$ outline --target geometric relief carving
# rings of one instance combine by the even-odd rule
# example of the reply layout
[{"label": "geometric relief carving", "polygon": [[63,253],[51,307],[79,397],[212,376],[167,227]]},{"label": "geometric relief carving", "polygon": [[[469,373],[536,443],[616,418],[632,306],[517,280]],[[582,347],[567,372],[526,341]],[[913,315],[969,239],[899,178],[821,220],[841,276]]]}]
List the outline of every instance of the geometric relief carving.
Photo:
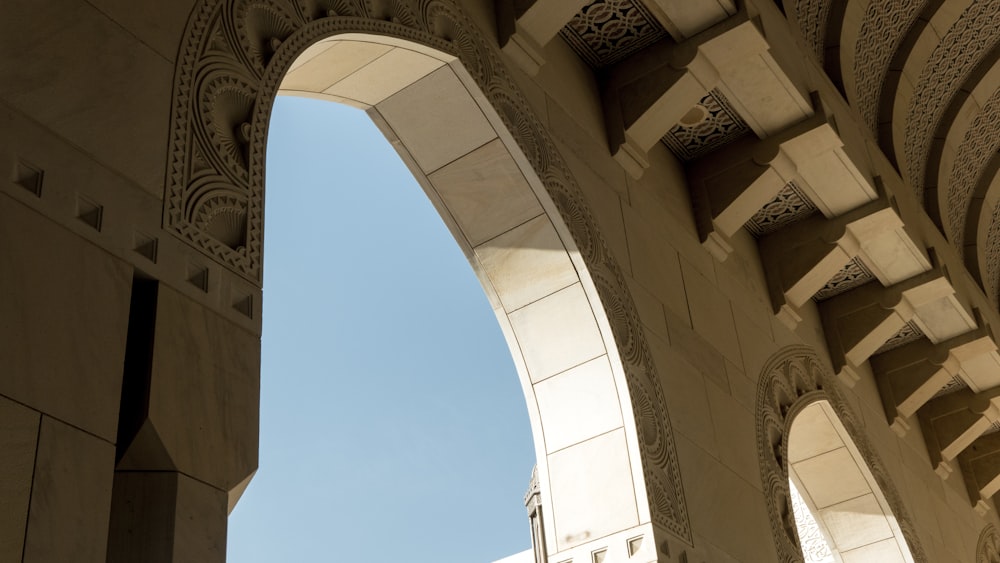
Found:
[{"label": "geometric relief carving", "polygon": [[936,398],[956,392],[967,387],[967,385],[960,377],[956,376],[950,380],[938,391],[935,394],[932,398]]},{"label": "geometric relief carving", "polygon": [[906,121],[904,154],[909,180],[919,200],[923,202],[924,176],[933,136],[940,120],[955,94],[986,54],[992,50],[1000,39],[1000,27],[996,23],[1000,17],[1000,0],[977,0],[969,5],[940,41],[922,70],[914,89]]},{"label": "geometric relief carving", "polygon": [[818,61],[823,62],[827,21],[829,17],[832,0],[795,0],[793,9],[795,18],[806,41],[811,47]]},{"label": "geometric relief carving", "polygon": [[[171,109],[170,152],[164,202],[164,227],[170,232],[255,284],[260,284],[263,223],[264,153],[270,110],[285,72],[299,54],[318,40],[342,33],[367,33],[414,42],[456,56],[477,85],[535,171],[567,227],[593,281],[610,324],[633,405],[634,420],[652,522],[691,543],[691,532],[666,401],[636,309],[623,275],[600,232],[578,186],[550,136],[507,71],[489,34],[482,32],[453,0],[201,0],[189,20],[178,58]],[[201,288],[208,286],[208,269],[193,264],[189,271],[190,282]],[[233,305],[252,315],[251,303],[238,301]]]},{"label": "geometric relief carving", "polygon": [[992,210],[990,222],[986,235],[986,246],[984,252],[986,263],[986,274],[982,280],[986,294],[996,308],[1000,299],[998,293],[1000,286],[1000,222],[997,215],[998,206]]},{"label": "geometric relief carving", "polygon": [[790,224],[804,219],[818,210],[808,197],[798,187],[792,180],[784,186],[773,199],[763,206],[744,226],[756,239]]},{"label": "geometric relief carving", "polygon": [[687,161],[719,148],[748,133],[750,129],[745,122],[731,106],[725,96],[717,89],[712,89],[661,139],[680,160]]},{"label": "geometric relief carving", "polygon": [[888,2],[871,2],[868,6],[856,41],[853,74],[855,78],[855,93],[858,108],[864,121],[873,132],[877,132],[878,120],[877,110],[881,92],[881,86],[888,71],[889,65],[907,31],[926,5],[927,0],[897,0]]},{"label": "geometric relief carving", "polygon": [[980,180],[989,161],[1000,149],[1000,89],[991,95],[974,119],[956,152],[955,157],[947,187],[948,209],[948,238],[959,252],[963,252],[965,229],[973,193]]},{"label": "geometric relief carving", "polygon": [[825,300],[871,281],[875,279],[875,277],[863,262],[860,257],[855,257],[849,262],[821,289],[812,298],[818,302]]},{"label": "geometric relief carving", "polygon": [[779,562],[784,563],[802,562],[804,557],[796,527],[792,495],[789,484],[788,453],[788,440],[792,419],[803,407],[823,399],[831,405],[866,463],[890,507],[915,561],[923,563],[928,561],[921,547],[909,514],[883,464],[868,440],[862,425],[857,422],[846,397],[842,395],[837,380],[829,373],[811,348],[796,345],[784,348],[773,355],[763,368],[757,387],[755,416],[758,458],[768,513]]},{"label": "geometric relief carving", "polygon": [[992,524],[987,524],[981,533],[977,544],[976,559],[976,563],[1000,563],[1000,534]]},{"label": "geometric relief carving", "polygon": [[875,352],[874,355],[880,354],[900,347],[911,342],[913,342],[925,336],[921,329],[911,321],[906,323]]},{"label": "geometric relief carving", "polygon": [[667,33],[656,19],[645,7],[641,1],[625,0],[596,0],[589,3],[562,28],[560,34],[578,56],[593,68],[599,69],[612,64],[667,36]]},{"label": "geometric relief carving", "polygon": [[982,435],[987,435],[994,434],[1000,432],[1000,421],[995,421],[991,423],[991,424]]}]

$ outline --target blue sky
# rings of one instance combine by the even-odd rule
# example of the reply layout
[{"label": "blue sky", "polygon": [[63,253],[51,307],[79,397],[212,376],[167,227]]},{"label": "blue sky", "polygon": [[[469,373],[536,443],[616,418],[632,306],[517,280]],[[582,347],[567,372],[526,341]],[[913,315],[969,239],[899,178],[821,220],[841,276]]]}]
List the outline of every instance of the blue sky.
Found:
[{"label": "blue sky", "polygon": [[477,278],[446,227],[398,156],[362,111],[328,102],[282,96],[274,104],[267,151],[265,263],[262,352],[260,469],[229,521],[228,561],[232,563],[315,562],[319,561],[473,563],[491,561],[531,547],[523,500],[534,458],[523,394],[505,342]]}]

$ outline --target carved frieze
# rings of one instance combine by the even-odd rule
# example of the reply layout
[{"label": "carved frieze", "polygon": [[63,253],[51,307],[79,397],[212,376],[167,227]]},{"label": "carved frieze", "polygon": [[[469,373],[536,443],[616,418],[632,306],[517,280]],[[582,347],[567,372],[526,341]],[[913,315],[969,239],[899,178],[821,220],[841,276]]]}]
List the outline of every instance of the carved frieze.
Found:
[{"label": "carved frieze", "polygon": [[580,57],[594,68],[602,68],[618,61],[667,36],[667,32],[651,13],[645,7],[641,1],[625,0],[596,0],[588,4],[561,30],[560,34]]},{"label": "carved frieze", "polygon": [[753,235],[758,238],[805,218],[817,211],[815,206],[793,181],[785,185],[773,199],[766,204],[745,224],[745,228]]},{"label": "carved frieze", "polygon": [[750,132],[749,127],[718,89],[713,89],[706,94],[686,115],[682,121],[671,128],[662,140],[678,159],[687,161],[717,149]]},{"label": "carved frieze", "polygon": [[856,103],[863,120],[872,132],[877,132],[880,97],[889,66],[907,32],[926,5],[927,0],[894,0],[887,2],[872,1],[868,4],[855,45],[855,55],[853,69]]},{"label": "carved frieze", "polygon": [[874,280],[875,276],[871,272],[860,257],[854,257],[819,291],[812,297],[817,301],[822,301]]},{"label": "carved frieze", "polygon": [[918,198],[922,202],[925,180],[924,176],[935,130],[956,93],[980,62],[997,44],[1000,39],[1000,27],[995,24],[1000,15],[1000,0],[984,0],[971,3],[942,38],[923,68],[915,85],[907,113],[903,153],[906,161],[900,166],[907,171],[907,178]]},{"label": "carved frieze", "polygon": [[947,186],[947,194],[948,238],[959,252],[963,252],[965,230],[971,201],[989,160],[1000,150],[1000,89],[990,97],[977,114],[957,150]]},{"label": "carved frieze", "polygon": [[832,0],[794,0],[793,9],[794,16],[805,39],[812,49],[818,61],[822,62],[824,58],[827,22],[829,18]]}]

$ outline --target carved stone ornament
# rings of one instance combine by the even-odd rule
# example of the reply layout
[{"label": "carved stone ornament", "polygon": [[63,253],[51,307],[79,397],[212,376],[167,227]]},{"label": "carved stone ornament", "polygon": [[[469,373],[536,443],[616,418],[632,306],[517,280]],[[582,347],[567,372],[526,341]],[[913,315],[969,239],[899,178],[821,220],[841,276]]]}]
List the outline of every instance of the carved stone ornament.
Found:
[{"label": "carved stone ornament", "polygon": [[807,217],[817,211],[816,207],[792,180],[783,187],[773,199],[766,204],[745,224],[745,228],[756,238],[760,238],[766,235]]},{"label": "carved stone ornament", "polygon": [[804,346],[790,346],[773,355],[762,370],[757,389],[756,410],[756,430],[761,476],[773,535],[780,563],[799,563],[805,560],[798,536],[790,491],[787,456],[789,432],[795,415],[811,403],[822,400],[828,401],[847,430],[864,459],[893,512],[914,560],[920,563],[928,561],[919,543],[913,524],[891,479],[838,388],[838,383],[823,365],[812,349]]},{"label": "carved stone ornament", "polygon": [[252,282],[260,283],[263,231],[264,152],[271,107],[281,79],[297,56],[316,41],[342,33],[367,33],[412,41],[457,56],[507,127],[549,193],[585,261],[613,331],[631,395],[652,522],[691,543],[691,531],[665,398],[626,282],[599,231],[579,187],[551,140],[499,58],[498,50],[452,0],[201,0],[190,17],[178,58],[171,109],[170,159],[164,199],[164,228]]},{"label": "carved stone ornament", "polygon": [[656,19],[645,7],[641,1],[623,0],[595,0],[582,7],[579,13],[559,32],[574,51],[593,68],[602,68],[618,61],[667,36],[667,33]]},{"label": "carved stone ornament", "polygon": [[688,115],[694,115],[699,118],[689,123],[681,122],[672,127],[662,139],[665,144],[679,159],[687,161],[719,148],[750,132],[750,128],[721,92],[717,89],[712,89],[690,111]]},{"label": "carved stone ornament", "polygon": [[919,201],[923,201],[923,194],[927,164],[935,131],[952,99],[981,61],[1000,41],[1000,27],[995,24],[1000,15],[1000,0],[980,0],[971,3],[946,33],[934,50],[920,74],[912,96],[906,122],[904,153],[909,182],[913,187]]},{"label": "carved stone ornament", "polygon": [[806,41],[812,49],[818,61],[823,62],[826,37],[826,30],[831,8],[832,0],[794,0],[793,7],[794,16]]},{"label": "carved stone ornament", "polygon": [[877,133],[878,123],[878,107],[882,92],[882,88],[892,60],[908,31],[927,3],[927,0],[896,0],[888,2],[872,2],[868,4],[855,46],[854,68],[856,104],[864,121],[872,132]]},{"label": "carved stone ornament", "polygon": [[976,556],[976,563],[1000,563],[1000,534],[992,524],[988,524],[983,530],[978,540]]},{"label": "carved stone ornament", "polygon": [[[995,307],[1000,307],[1000,217],[998,217],[998,206],[994,206],[990,216],[990,221],[985,238],[985,248],[983,252],[986,260],[985,273],[982,280],[983,288],[987,296]],[[981,245],[982,241],[976,241]]]},{"label": "carved stone ornament", "polygon": [[976,187],[983,175],[990,159],[1000,151],[1000,89],[984,103],[970,126],[957,150],[947,186],[948,194],[946,211],[948,218],[948,237],[958,252],[962,252],[965,244],[965,231],[971,203]]}]

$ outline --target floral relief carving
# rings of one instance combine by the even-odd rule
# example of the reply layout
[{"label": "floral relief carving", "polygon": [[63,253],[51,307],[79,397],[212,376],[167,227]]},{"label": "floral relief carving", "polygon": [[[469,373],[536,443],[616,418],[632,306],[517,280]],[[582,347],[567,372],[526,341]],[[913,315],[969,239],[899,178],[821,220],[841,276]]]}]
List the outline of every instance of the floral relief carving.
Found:
[{"label": "floral relief carving", "polygon": [[789,432],[793,416],[803,407],[818,400],[828,401],[847,430],[870,470],[891,508],[915,561],[924,563],[928,561],[921,547],[911,519],[892,481],[879,457],[868,441],[862,425],[856,420],[847,400],[840,391],[835,377],[827,371],[812,349],[804,346],[789,346],[774,354],[764,366],[758,383],[755,412],[757,445],[761,476],[773,537],[780,563],[800,563],[806,560],[796,526],[787,460]]},{"label": "floral relief carving", "polygon": [[908,178],[919,200],[923,201],[924,177],[932,140],[936,128],[955,94],[986,54],[992,50],[1000,39],[1000,26],[995,25],[1000,15],[1000,0],[984,0],[971,3],[947,32],[932,53],[915,84],[907,116],[903,154]]},{"label": "floral relief carving", "polygon": [[178,58],[171,109],[170,152],[164,200],[163,228],[253,283],[260,283],[263,224],[264,154],[270,110],[281,80],[294,59],[315,41],[341,33],[368,33],[413,41],[457,56],[506,126],[546,188],[585,261],[613,330],[632,401],[652,522],[691,543],[691,532],[666,402],[637,313],[623,275],[601,235],[578,186],[549,135],[506,70],[495,47],[452,0],[201,0],[190,17]]}]

